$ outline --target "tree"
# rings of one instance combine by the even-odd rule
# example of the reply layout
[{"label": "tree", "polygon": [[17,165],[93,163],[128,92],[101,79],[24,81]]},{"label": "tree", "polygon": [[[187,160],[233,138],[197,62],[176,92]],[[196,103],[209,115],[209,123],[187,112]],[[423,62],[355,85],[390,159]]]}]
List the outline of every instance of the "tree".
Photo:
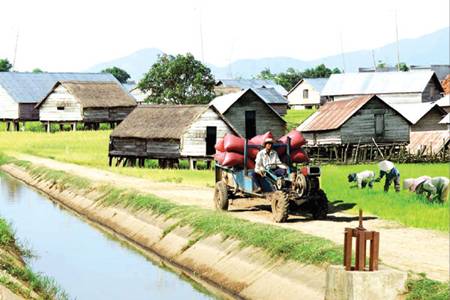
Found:
[{"label": "tree", "polygon": [[215,96],[214,92],[215,80],[209,68],[196,59],[192,54],[188,53],[185,55],[160,55],[157,61],[144,76],[144,78],[139,82],[138,86],[144,93],[151,92],[145,101],[160,104],[205,104],[210,102]]},{"label": "tree", "polygon": [[396,66],[399,71],[403,71],[404,72],[409,71],[409,68],[407,64],[403,62],[400,62],[400,63],[396,65]]},{"label": "tree", "polygon": [[9,72],[13,66],[12,65],[9,61],[8,59],[0,59],[0,72]]},{"label": "tree", "polygon": [[120,83],[126,83],[127,81],[131,76],[124,70],[115,66],[111,68],[107,68],[101,71],[103,73],[109,73],[113,75]]},{"label": "tree", "polygon": [[339,69],[335,68],[332,70],[328,68],[323,64],[320,64],[314,68],[310,68],[305,70],[303,73],[303,77],[308,78],[327,78],[331,76],[331,74],[340,73],[341,73]]},{"label": "tree", "polygon": [[293,68],[289,68],[284,72],[280,72],[277,76],[276,82],[284,87],[288,91],[292,89],[297,83],[299,81],[303,78],[303,73]]},{"label": "tree", "polygon": [[257,79],[266,80],[276,80],[276,74],[272,73],[270,69],[271,68],[266,68],[263,70],[257,75],[256,76]]},{"label": "tree", "polygon": [[32,73],[44,73],[44,71],[39,68],[34,68],[32,71]]}]

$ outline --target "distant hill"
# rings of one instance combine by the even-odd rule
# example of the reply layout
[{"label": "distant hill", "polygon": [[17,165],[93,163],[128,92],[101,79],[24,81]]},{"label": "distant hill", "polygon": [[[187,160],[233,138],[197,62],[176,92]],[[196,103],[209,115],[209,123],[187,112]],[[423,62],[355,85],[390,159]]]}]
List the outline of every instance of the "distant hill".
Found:
[{"label": "distant hill", "polygon": [[[336,55],[308,61],[287,57],[274,57],[255,59],[243,59],[235,61],[229,65],[224,67],[220,67],[208,64],[216,78],[221,78],[240,77],[249,78],[257,74],[262,70],[269,67],[273,72],[279,72],[284,71],[289,67],[302,70],[323,63],[330,67],[337,67],[342,69],[342,54]],[[418,65],[441,64],[449,64],[449,43],[450,28],[448,27],[414,39],[404,39],[399,41],[400,55],[401,61],[410,64]],[[107,67],[113,66],[117,66],[124,69],[129,72],[133,79],[138,80],[142,77],[156,60],[158,55],[163,53],[160,49],[149,48],[140,50],[130,55],[107,62],[101,63],[92,67],[88,71],[99,71]],[[344,53],[347,72],[357,71],[358,67],[373,67],[372,53],[372,49]],[[376,59],[384,61],[389,65],[396,65],[396,43],[391,43],[379,48],[374,49]]]}]

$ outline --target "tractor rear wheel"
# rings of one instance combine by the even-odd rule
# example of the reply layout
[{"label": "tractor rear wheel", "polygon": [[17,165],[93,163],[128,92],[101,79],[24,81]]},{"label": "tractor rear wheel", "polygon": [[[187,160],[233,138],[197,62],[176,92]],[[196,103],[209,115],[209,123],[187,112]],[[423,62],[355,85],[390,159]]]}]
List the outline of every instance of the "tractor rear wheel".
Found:
[{"label": "tractor rear wheel", "polygon": [[222,181],[220,181],[216,183],[214,194],[214,200],[215,208],[218,210],[224,210],[224,211],[228,210],[229,203],[228,196],[228,192],[226,184]]},{"label": "tractor rear wheel", "polygon": [[289,202],[288,195],[280,191],[277,191],[272,193],[268,196],[271,203],[272,214],[273,216],[274,221],[278,223],[281,222],[285,222],[288,218],[289,206]]},{"label": "tractor rear wheel", "polygon": [[314,202],[312,211],[313,219],[318,220],[322,220],[327,218],[328,210],[328,201],[327,197],[325,193],[321,188],[314,197]]}]

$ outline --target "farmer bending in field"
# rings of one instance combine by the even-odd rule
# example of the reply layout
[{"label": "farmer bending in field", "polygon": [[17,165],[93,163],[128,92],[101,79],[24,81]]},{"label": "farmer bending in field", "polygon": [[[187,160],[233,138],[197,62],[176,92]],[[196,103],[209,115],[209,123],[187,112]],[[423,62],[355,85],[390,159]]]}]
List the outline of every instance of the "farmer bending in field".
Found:
[{"label": "farmer bending in field", "polygon": [[386,176],[386,178],[384,186],[384,191],[388,193],[391,183],[394,182],[395,191],[400,193],[400,173],[399,171],[394,165],[391,161],[385,160],[379,163],[380,172],[379,177],[374,181],[379,182],[380,182],[383,177]]},{"label": "farmer bending in field", "polygon": [[375,175],[374,171],[366,170],[358,173],[352,173],[348,175],[348,180],[350,183],[353,182],[357,182],[357,186],[359,189],[364,188],[368,185],[369,188],[373,188],[373,183],[375,179]]},{"label": "farmer bending in field", "polygon": [[252,175],[257,188],[254,193],[258,193],[262,191],[262,186],[261,181],[265,174],[266,168],[270,167],[274,172],[275,175],[280,176],[284,176],[286,173],[286,166],[281,161],[276,151],[272,149],[273,145],[273,139],[269,138],[264,140],[263,145],[261,145],[265,148],[258,152],[255,162],[256,163],[255,167],[255,171]]},{"label": "farmer bending in field", "polygon": [[420,176],[422,177],[414,178],[408,178],[403,181],[403,189],[406,189],[410,191],[411,192],[417,192],[417,187],[423,183],[425,181],[431,179],[431,177],[429,176]]},{"label": "farmer bending in field", "polygon": [[428,200],[432,201],[433,199],[437,199],[443,202],[447,201],[448,193],[449,179],[445,177],[433,177],[435,178],[428,179],[418,185],[416,189],[416,193],[421,194],[427,194]]}]

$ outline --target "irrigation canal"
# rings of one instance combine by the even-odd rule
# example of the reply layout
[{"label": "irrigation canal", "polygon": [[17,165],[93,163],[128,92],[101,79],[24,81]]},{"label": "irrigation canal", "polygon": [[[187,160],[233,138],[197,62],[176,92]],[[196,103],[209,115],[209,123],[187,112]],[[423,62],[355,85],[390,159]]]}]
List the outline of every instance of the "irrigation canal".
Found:
[{"label": "irrigation canal", "polygon": [[124,242],[102,231],[19,181],[0,172],[0,216],[11,222],[15,230],[18,240],[32,250],[37,257],[32,259],[28,262],[32,269],[54,278],[59,285],[68,293],[71,299],[211,299],[212,297],[199,290],[189,281],[151,261],[143,255],[132,249]]}]

